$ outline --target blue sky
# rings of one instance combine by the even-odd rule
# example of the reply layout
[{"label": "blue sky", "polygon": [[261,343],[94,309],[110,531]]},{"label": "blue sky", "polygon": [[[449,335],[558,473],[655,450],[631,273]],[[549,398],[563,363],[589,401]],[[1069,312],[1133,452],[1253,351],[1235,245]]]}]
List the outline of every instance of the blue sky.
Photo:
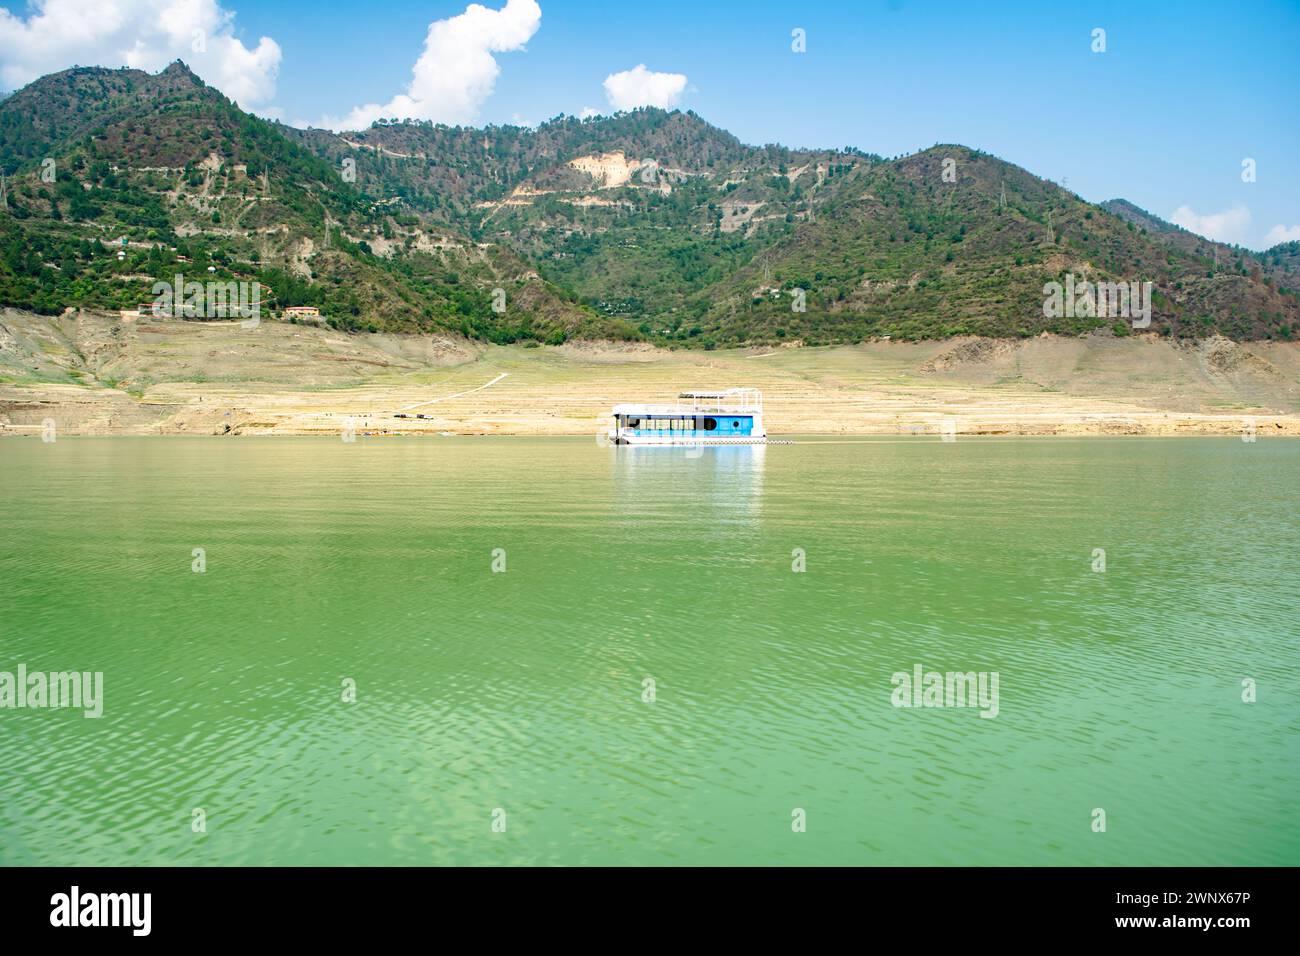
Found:
[{"label": "blue sky", "polygon": [[[489,55],[499,72],[455,110],[442,104],[445,82],[420,105],[427,115],[485,123],[538,122],[561,112],[611,111],[605,78],[644,64],[649,71],[686,77],[671,100],[752,143],[779,142],[794,146],[856,146],[888,156],[951,141],[987,150],[1098,201],[1119,196],[1216,238],[1260,248],[1268,238],[1300,238],[1300,0],[1241,5],[1191,2],[1113,3],[962,3],[897,0],[821,3],[656,0],[646,3],[537,0],[541,19],[456,72],[471,76]],[[384,110],[409,87],[431,23],[465,13],[466,0],[394,0],[372,5],[324,0],[220,0],[233,26],[213,28],[247,52],[267,36],[279,52],[261,48],[266,75],[253,82],[236,74],[242,55],[187,56],[198,72],[247,106],[288,121],[335,122]],[[110,49],[76,51],[80,63],[122,57]],[[29,68],[47,70],[73,52],[60,47]],[[0,68],[16,54],[0,23]],[[791,30],[806,30],[807,52],[791,51]],[[1256,182],[1241,181],[1244,158],[1256,160]],[[511,15],[521,24],[530,0],[511,0]],[[1093,29],[1105,29],[1106,51],[1093,53]],[[20,19],[35,11],[10,3],[9,10]],[[168,0],[128,0],[155,8]],[[463,39],[440,48],[461,53]]]}]

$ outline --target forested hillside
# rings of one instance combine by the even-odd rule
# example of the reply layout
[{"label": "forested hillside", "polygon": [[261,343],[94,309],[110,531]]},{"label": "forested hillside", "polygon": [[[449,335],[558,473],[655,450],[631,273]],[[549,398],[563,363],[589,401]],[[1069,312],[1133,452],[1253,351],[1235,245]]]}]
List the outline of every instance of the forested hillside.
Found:
[{"label": "forested hillside", "polygon": [[154,282],[177,274],[261,283],[270,315],[292,305],[317,306],[332,326],[343,330],[444,331],[492,341],[640,338],[675,346],[854,342],[874,337],[937,338],[966,333],[1002,337],[1108,329],[1129,335],[1132,324],[1110,315],[1044,315],[1044,284],[1069,277],[1090,282],[1153,282],[1151,331],[1176,337],[1291,338],[1300,333],[1299,256],[1295,242],[1260,254],[1203,240],[1119,199],[1095,206],[1049,181],[973,148],[952,144],[890,159],[849,147],[829,151],[746,145],[692,113],[649,109],[585,119],[561,116],[538,127],[451,127],[389,121],[352,133],[292,129],[244,113],[178,61],[159,74],[83,67],[44,77],[0,103],[0,163],[6,179],[0,218],[0,303],[51,314],[73,307],[120,309],[145,301]]}]

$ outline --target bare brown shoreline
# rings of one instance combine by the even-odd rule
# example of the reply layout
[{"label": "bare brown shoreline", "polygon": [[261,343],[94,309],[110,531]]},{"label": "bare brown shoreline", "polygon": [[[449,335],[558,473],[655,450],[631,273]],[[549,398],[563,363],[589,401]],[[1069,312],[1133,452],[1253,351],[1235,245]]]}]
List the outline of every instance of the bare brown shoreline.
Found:
[{"label": "bare brown shoreline", "polygon": [[350,427],[359,435],[595,435],[615,402],[667,401],[684,388],[750,386],[764,390],[768,432],[774,436],[836,437],[938,434],[946,422],[963,435],[1239,435],[1253,427],[1258,437],[1300,436],[1300,343],[1235,343],[1219,338],[1179,344],[1151,335],[1116,338],[1108,332],[1079,338],[1046,335],[1026,340],[957,339],[937,342],[875,342],[853,346],[673,352],[644,345],[581,342],[558,347],[495,346],[435,336],[353,335],[268,321],[249,331],[236,323],[151,320],[146,326],[91,312],[52,318],[11,311],[0,314],[0,435],[39,434],[51,419],[59,435],[336,435]]}]

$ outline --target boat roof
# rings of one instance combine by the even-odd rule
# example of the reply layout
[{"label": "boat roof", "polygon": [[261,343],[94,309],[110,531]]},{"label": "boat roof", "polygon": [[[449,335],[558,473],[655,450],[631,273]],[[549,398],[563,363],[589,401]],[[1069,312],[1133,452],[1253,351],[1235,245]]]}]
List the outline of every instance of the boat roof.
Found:
[{"label": "boat roof", "polygon": [[751,407],[732,406],[706,407],[687,404],[655,404],[627,403],[615,405],[612,413],[616,415],[639,415],[646,416],[659,415],[688,416],[693,417],[714,414],[739,415],[752,416],[757,410]]},{"label": "boat roof", "polygon": [[615,406],[613,413],[621,415],[698,415],[713,412],[730,415],[754,415],[762,413],[762,393],[756,388],[730,388],[726,389],[697,390],[681,391],[678,396],[681,402],[677,404],[658,404],[628,403]]}]

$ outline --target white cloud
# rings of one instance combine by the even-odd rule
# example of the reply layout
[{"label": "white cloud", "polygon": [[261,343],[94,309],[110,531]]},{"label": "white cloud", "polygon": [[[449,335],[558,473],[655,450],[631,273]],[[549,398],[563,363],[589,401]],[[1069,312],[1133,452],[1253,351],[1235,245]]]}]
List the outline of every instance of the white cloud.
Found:
[{"label": "white cloud", "polygon": [[586,107],[580,112],[579,117],[581,119],[593,118],[602,115],[599,110],[592,107]]},{"label": "white cloud", "polygon": [[1199,215],[1190,206],[1184,205],[1175,210],[1170,218],[1173,223],[1212,240],[1229,243],[1244,244],[1251,220],[1251,214],[1248,208],[1238,205],[1222,212]]},{"label": "white cloud", "polygon": [[683,74],[648,71],[644,64],[639,64],[633,69],[609,75],[603,83],[609,103],[615,110],[628,110],[643,106],[650,106],[668,109],[677,104],[687,84],[687,77]]},{"label": "white cloud", "polygon": [[1300,225],[1294,225],[1289,227],[1279,224],[1272,227],[1266,234],[1264,238],[1263,248],[1270,248],[1277,244],[1295,241],[1300,241]]},{"label": "white cloud", "polygon": [[262,37],[252,49],[234,36],[234,13],[221,7],[217,0],[32,0],[32,13],[24,19],[0,7],[0,89],[13,90],[41,76],[77,65],[124,66],[155,72],[179,57],[192,67],[199,76],[245,108],[268,101],[274,94],[282,50],[272,38]]},{"label": "white cloud", "polygon": [[430,23],[422,54],[413,67],[412,79],[405,93],[396,95],[388,103],[358,106],[343,118],[326,117],[321,125],[337,130],[362,130],[381,118],[419,119],[452,124],[471,122],[492,92],[500,69],[492,54],[521,50],[541,25],[541,9],[535,0],[510,0],[498,11],[473,2],[461,14]]}]

